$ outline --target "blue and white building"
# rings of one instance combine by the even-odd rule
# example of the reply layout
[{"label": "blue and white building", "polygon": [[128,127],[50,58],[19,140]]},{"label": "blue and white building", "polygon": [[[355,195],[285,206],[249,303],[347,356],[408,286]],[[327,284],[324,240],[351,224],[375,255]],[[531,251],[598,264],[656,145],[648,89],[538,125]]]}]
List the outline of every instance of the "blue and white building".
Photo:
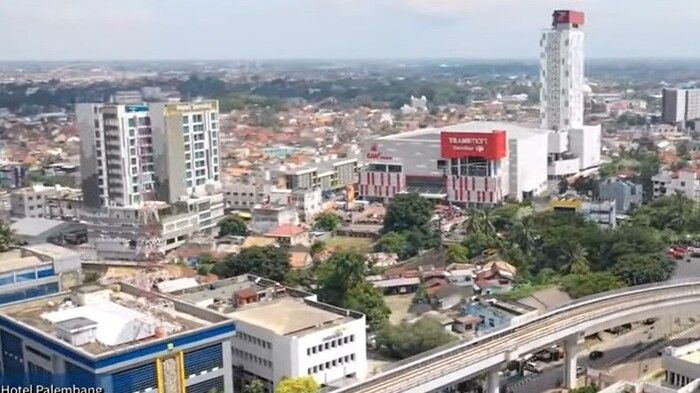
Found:
[{"label": "blue and white building", "polygon": [[20,247],[0,254],[0,305],[58,293],[67,290],[80,284],[82,279],[81,261],[78,253],[70,249],[47,243]]},{"label": "blue and white building", "polygon": [[234,322],[215,312],[195,307],[159,294],[149,293],[124,283],[108,288],[96,285],[80,287],[75,290],[6,305],[0,308],[0,366],[5,384],[61,384],[66,386],[99,387],[110,393],[158,392],[203,393],[214,391],[225,393],[234,392],[231,371],[231,340],[235,332]]}]

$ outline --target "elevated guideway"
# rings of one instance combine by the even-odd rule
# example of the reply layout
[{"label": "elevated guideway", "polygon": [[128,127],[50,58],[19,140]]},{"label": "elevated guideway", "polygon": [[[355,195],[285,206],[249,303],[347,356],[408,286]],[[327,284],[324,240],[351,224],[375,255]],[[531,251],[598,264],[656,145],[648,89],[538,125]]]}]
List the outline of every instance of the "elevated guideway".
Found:
[{"label": "elevated guideway", "polygon": [[573,388],[576,383],[576,359],[578,343],[585,336],[613,326],[663,315],[680,313],[697,314],[700,309],[700,277],[686,280],[671,281],[627,288],[580,299],[541,315],[522,321],[515,325],[469,341],[463,340],[443,346],[397,363],[391,369],[363,381],[335,390],[344,393],[409,393],[428,392],[483,373],[487,373],[487,386],[490,393],[498,393],[498,373],[509,361],[516,360],[521,356],[557,343],[563,343],[566,355],[564,380],[566,387]]}]

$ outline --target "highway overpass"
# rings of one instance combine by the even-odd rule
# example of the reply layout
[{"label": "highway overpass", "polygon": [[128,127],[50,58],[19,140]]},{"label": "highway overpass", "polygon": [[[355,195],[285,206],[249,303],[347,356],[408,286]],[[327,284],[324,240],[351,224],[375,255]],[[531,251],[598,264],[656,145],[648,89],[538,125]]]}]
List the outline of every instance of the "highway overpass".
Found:
[{"label": "highway overpass", "polygon": [[684,313],[695,316],[700,310],[700,277],[627,288],[580,299],[541,315],[532,317],[515,325],[472,340],[461,340],[402,361],[393,365],[390,369],[363,381],[334,390],[339,393],[392,393],[405,392],[409,393],[428,392],[483,373],[487,374],[487,388],[490,393],[497,393],[499,389],[498,373],[510,361],[556,343],[563,343],[566,354],[564,379],[566,387],[573,388],[576,383],[576,356],[579,342],[586,335],[619,325],[662,315]]}]

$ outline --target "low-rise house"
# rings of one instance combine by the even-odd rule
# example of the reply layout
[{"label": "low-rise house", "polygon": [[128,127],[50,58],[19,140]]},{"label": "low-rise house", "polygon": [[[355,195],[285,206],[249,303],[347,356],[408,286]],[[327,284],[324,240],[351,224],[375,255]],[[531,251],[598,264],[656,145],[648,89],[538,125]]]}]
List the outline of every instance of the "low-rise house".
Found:
[{"label": "low-rise house", "polygon": [[420,279],[417,277],[404,277],[384,279],[379,279],[371,282],[371,284],[382,291],[386,295],[391,295],[413,293],[417,290],[420,285]]},{"label": "low-rise house", "polygon": [[478,326],[477,331],[480,332],[492,331],[510,326],[532,316],[537,310],[527,306],[518,303],[508,302],[492,298],[478,298],[473,300],[463,308],[464,315],[476,316],[480,318],[481,322]]},{"label": "low-rise house", "polygon": [[482,295],[504,293],[510,291],[512,288],[517,270],[515,267],[508,263],[503,261],[491,261],[486,264],[477,272],[474,284],[475,289],[481,292]]},{"label": "low-rise house", "polygon": [[278,244],[289,247],[294,246],[310,246],[309,232],[305,229],[296,225],[288,224],[283,224],[269,231],[265,236],[275,239]]},{"label": "low-rise house", "polygon": [[263,234],[269,232],[275,228],[285,224],[296,225],[300,224],[297,212],[292,208],[284,206],[256,206],[251,213],[251,221],[250,228],[252,232]]}]

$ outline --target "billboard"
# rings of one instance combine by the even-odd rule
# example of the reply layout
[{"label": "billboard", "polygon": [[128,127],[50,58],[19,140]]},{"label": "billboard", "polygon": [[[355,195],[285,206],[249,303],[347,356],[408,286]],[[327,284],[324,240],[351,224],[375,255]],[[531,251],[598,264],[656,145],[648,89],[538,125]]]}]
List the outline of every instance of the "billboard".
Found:
[{"label": "billboard", "polygon": [[583,25],[585,21],[585,15],[583,12],[568,10],[556,10],[553,14],[553,25],[555,26],[558,24],[564,24]]},{"label": "billboard", "polygon": [[468,132],[441,132],[441,158],[458,158],[477,157],[489,160],[499,160],[506,157],[506,131],[494,131],[490,133]]}]

